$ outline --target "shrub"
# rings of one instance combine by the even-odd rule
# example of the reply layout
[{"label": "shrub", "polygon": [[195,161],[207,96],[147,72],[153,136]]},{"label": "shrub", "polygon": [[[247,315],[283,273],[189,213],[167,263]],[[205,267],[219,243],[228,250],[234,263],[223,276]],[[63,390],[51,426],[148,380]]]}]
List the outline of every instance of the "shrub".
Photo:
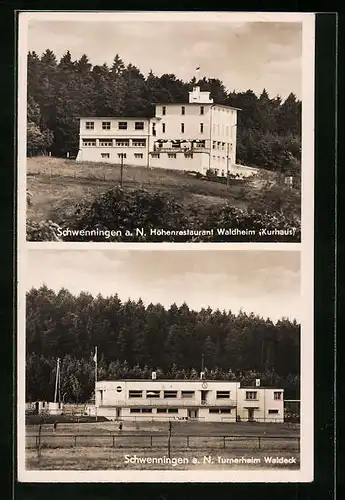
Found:
[{"label": "shrub", "polygon": [[50,220],[48,221],[44,221],[36,222],[30,219],[27,219],[26,226],[26,237],[28,241],[63,241],[57,235],[60,226]]},{"label": "shrub", "polygon": [[[214,241],[218,242],[255,241],[300,241],[300,221],[298,216],[294,214],[287,214],[281,210],[264,211],[251,209],[243,210],[227,204],[207,207],[201,207],[194,204],[187,207],[183,207],[167,193],[152,193],[145,190],[127,190],[115,188],[94,199],[91,204],[86,202],[77,205],[74,215],[69,217],[58,226],[50,221],[37,223],[28,220],[28,239],[32,241],[52,240],[59,241],[57,231],[65,229],[91,231],[118,231],[116,235],[83,234],[78,236],[69,234],[61,237],[65,241],[143,241],[158,242],[163,241],[186,242]],[[150,234],[150,229],[177,230],[184,230],[186,234],[170,235]],[[213,230],[213,234],[203,235],[189,235],[187,231]],[[140,234],[137,230],[144,229],[145,235]]]}]

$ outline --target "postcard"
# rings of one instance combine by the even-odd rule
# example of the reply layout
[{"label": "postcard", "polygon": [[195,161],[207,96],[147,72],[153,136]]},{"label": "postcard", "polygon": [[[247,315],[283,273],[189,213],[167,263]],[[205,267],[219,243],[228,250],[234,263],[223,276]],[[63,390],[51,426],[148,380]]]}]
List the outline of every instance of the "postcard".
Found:
[{"label": "postcard", "polygon": [[27,192],[27,211],[24,219],[27,241],[108,242],[300,242],[303,236],[301,202],[312,190],[313,154],[314,14],[199,13],[58,13],[22,12],[19,17],[19,172],[21,189]]},{"label": "postcard", "polygon": [[152,482],[313,482],[314,448],[313,436],[314,154],[314,67],[315,15],[310,13],[130,12],[26,12],[18,14],[18,281],[17,376],[18,412],[16,418],[18,482],[93,482],[97,483]]}]

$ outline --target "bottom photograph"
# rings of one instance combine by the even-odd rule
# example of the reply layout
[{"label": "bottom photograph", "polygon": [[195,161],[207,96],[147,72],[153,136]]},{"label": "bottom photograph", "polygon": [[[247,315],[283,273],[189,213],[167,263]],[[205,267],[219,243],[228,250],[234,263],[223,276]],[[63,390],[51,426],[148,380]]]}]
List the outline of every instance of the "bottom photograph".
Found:
[{"label": "bottom photograph", "polygon": [[300,251],[208,250],[112,250],[28,250],[25,286],[25,332],[19,332],[18,386],[19,400],[18,432],[19,464],[26,471],[58,471],[57,481],[61,481],[65,471],[88,471],[85,480],[90,480],[89,471],[128,471],[136,478],[136,471],[211,471],[236,472],[296,470],[300,469],[300,327],[302,307],[300,278]]}]

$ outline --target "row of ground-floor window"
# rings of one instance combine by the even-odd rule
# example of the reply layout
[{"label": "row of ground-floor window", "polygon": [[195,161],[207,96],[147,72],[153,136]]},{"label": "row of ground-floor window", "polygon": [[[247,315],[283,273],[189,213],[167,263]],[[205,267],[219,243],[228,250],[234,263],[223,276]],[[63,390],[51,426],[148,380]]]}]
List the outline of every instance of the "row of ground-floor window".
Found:
[{"label": "row of ground-floor window", "polygon": [[278,409],[268,409],[264,411],[260,408],[243,408],[239,409],[234,407],[191,408],[170,408],[158,407],[154,408],[148,407],[112,407],[100,406],[89,410],[90,415],[95,411],[98,416],[103,416],[110,419],[141,420],[149,419],[158,420],[163,420],[171,418],[192,419],[203,421],[227,421],[231,422],[242,421],[273,422],[284,422],[284,417],[283,412]]}]

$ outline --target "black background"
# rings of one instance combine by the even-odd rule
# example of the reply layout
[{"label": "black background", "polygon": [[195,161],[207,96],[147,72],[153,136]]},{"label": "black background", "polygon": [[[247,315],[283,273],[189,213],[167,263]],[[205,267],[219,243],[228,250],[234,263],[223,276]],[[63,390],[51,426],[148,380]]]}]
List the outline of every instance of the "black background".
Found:
[{"label": "black background", "polygon": [[[12,496],[17,500],[54,500],[61,499],[106,500],[132,498],[146,498],[162,500],[205,498],[240,496],[244,499],[270,496],[274,498],[286,497],[292,500],[321,498],[326,500],[334,497],[334,433],[335,303],[335,249],[336,225],[335,174],[336,150],[336,87],[337,15],[333,13],[322,13],[317,16],[316,29],[316,85],[315,191],[315,441],[315,479],[313,483],[299,484],[125,484],[28,484],[16,482],[15,434],[14,430],[15,422],[15,317],[16,251],[14,210],[16,185],[15,116],[16,94],[16,21],[15,10],[46,10],[110,9],[110,6],[79,4],[72,2],[6,2],[0,1],[1,68],[0,145],[2,160],[0,167],[1,215],[0,245],[2,270],[0,310],[1,320],[0,378],[1,386],[0,477],[4,482],[2,491],[4,499]],[[176,1],[173,6],[152,3],[144,8],[154,10],[211,10],[209,6],[199,4],[197,9],[185,2],[182,7]],[[236,8],[231,5],[232,10],[250,11],[278,11],[266,2],[257,2],[255,6]],[[279,3],[279,11],[306,11],[299,2],[289,2],[285,10],[283,4]],[[127,2],[116,8],[143,10],[139,3]],[[212,4],[212,10],[223,10],[223,7]],[[343,100],[342,93],[339,85],[339,105]],[[338,244],[338,261],[343,248]],[[339,188],[339,202],[343,198]],[[344,35],[340,28],[338,36]],[[339,178],[336,185],[342,186]],[[339,477],[339,484],[345,481]]]}]

